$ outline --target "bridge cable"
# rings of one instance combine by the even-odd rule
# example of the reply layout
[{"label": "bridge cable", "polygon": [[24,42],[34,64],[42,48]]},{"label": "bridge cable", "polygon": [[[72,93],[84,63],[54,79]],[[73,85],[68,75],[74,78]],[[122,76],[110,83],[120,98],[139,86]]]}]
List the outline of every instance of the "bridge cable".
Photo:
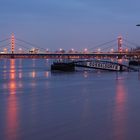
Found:
[{"label": "bridge cable", "polygon": [[2,46],[0,46],[0,48],[3,48],[10,45],[10,43],[8,44],[6,44]]},{"label": "bridge cable", "polygon": [[126,45],[128,44],[123,44],[123,46],[127,47],[125,48],[133,49],[133,47]]},{"label": "bridge cable", "polygon": [[37,45],[31,43],[18,38],[19,39],[15,39],[26,44],[30,45],[34,47],[36,47],[43,50],[47,50],[43,48],[42,48]]},{"label": "bridge cable", "polygon": [[109,41],[95,46],[91,48],[89,48],[89,50],[94,49],[96,49],[102,46],[104,46],[117,40],[115,39],[110,41]]},{"label": "bridge cable", "polygon": [[136,47],[139,46],[140,46],[140,45],[137,44],[132,42],[125,39],[123,39],[124,41]]},{"label": "bridge cable", "polygon": [[30,47],[27,47],[22,45],[18,43],[15,43],[16,46],[19,46],[23,48],[23,49],[27,48],[25,49],[30,49]]},{"label": "bridge cable", "polygon": [[7,38],[7,39],[0,40],[0,42],[4,42],[10,39],[11,38]]},{"label": "bridge cable", "polygon": [[112,44],[114,45],[101,49],[102,50],[109,49],[113,47],[114,50],[114,48],[116,45],[117,44]]}]

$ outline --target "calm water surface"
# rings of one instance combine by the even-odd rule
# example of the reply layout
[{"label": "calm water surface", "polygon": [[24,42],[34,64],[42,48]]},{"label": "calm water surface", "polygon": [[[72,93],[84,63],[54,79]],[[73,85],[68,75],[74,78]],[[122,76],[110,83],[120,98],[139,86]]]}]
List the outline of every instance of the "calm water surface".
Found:
[{"label": "calm water surface", "polygon": [[138,72],[124,73],[107,72],[91,71],[80,71],[72,73],[50,73],[50,61],[44,59],[40,60],[34,59],[0,59],[0,140],[140,140],[140,82]]}]

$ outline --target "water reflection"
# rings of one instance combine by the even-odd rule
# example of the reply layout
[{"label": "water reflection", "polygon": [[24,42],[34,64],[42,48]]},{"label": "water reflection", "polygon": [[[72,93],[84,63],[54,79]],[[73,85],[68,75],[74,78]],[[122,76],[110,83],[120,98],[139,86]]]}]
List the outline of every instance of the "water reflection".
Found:
[{"label": "water reflection", "polygon": [[[92,112],[91,108],[91,104],[89,103],[91,103],[88,97],[89,97],[89,96],[88,92],[86,88],[84,88],[82,94],[82,95],[84,98],[83,102],[83,106],[82,119],[81,121],[83,121],[87,119],[88,116],[89,118],[89,114],[90,116]],[[86,96],[85,97],[85,95],[86,95]]]},{"label": "water reflection", "polygon": [[17,87],[16,80],[16,76],[15,61],[16,60],[12,59],[10,61],[10,76],[9,81],[10,79],[9,88],[9,94],[7,102],[6,117],[6,123],[5,136],[6,136],[5,140],[13,140],[17,139],[17,135],[18,121],[18,109],[17,100],[16,91]]},{"label": "water reflection", "polygon": [[7,67],[7,61],[8,60],[4,59],[4,64],[3,68],[6,69]]},{"label": "water reflection", "polygon": [[4,140],[15,140],[17,139],[17,135],[18,121],[18,116],[17,118],[18,114],[17,102],[17,98],[16,95],[10,95],[8,98],[6,113],[6,126],[5,133],[6,139]]},{"label": "water reflection", "polygon": [[22,66],[22,59],[19,59],[19,63],[18,68],[19,69],[18,72],[18,78],[21,79],[22,79],[22,75],[23,77],[22,72],[23,67]]},{"label": "water reflection", "polygon": [[10,94],[15,94],[16,92],[17,85],[16,82],[15,77],[16,79],[16,74],[15,63],[15,59],[10,59],[10,77],[9,90]]},{"label": "water reflection", "polygon": [[33,78],[37,77],[36,76],[36,72],[34,71],[32,71],[31,76]]},{"label": "water reflection", "polygon": [[19,59],[19,67],[18,65],[19,69],[22,69],[22,59]]},{"label": "water reflection", "polygon": [[30,84],[33,89],[36,87],[36,80],[37,74],[35,70],[31,71],[33,72],[29,72],[31,73],[29,74],[31,78],[33,78]]},{"label": "water reflection", "polygon": [[6,80],[7,76],[7,61],[8,60],[4,59],[3,72],[3,79]]},{"label": "water reflection", "polygon": [[45,77],[48,78],[49,76],[49,71],[46,71],[45,73]]},{"label": "water reflection", "polygon": [[84,74],[84,78],[87,78],[88,76],[88,72],[86,71],[85,70],[83,76]]},{"label": "water reflection", "polygon": [[32,67],[35,67],[36,66],[35,61],[36,63],[36,59],[32,59]]},{"label": "water reflection", "polygon": [[120,79],[115,80],[117,81],[116,84],[116,89],[115,104],[113,116],[113,118],[114,131],[115,139],[118,140],[123,140],[125,139],[126,125],[125,126],[126,120],[126,107],[125,109],[126,105],[125,107],[126,103],[125,105],[126,101],[126,90],[125,86],[124,81],[121,77]]},{"label": "water reflection", "polygon": [[18,77],[20,79],[22,79],[22,72],[19,72]]}]

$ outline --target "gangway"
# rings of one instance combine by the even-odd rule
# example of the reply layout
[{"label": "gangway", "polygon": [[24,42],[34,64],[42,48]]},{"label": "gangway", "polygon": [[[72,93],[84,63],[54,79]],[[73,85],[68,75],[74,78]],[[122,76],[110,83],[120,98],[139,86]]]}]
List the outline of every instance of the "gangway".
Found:
[{"label": "gangway", "polygon": [[138,70],[129,66],[115,62],[102,60],[83,60],[79,61],[74,61],[68,62],[70,61],[65,62],[67,61],[63,62],[54,62],[51,66],[51,70],[69,71],[75,71],[76,66],[77,67],[88,68],[93,69],[97,69],[111,71],[121,71],[119,72],[126,71],[138,71]]}]

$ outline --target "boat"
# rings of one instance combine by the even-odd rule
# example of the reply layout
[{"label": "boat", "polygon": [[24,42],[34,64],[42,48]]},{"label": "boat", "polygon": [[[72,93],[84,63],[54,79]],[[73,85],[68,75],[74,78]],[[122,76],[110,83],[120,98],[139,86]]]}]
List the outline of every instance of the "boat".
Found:
[{"label": "boat", "polygon": [[71,62],[70,63],[62,62],[54,62],[51,66],[51,71],[63,71],[70,72],[75,71],[75,64]]}]

